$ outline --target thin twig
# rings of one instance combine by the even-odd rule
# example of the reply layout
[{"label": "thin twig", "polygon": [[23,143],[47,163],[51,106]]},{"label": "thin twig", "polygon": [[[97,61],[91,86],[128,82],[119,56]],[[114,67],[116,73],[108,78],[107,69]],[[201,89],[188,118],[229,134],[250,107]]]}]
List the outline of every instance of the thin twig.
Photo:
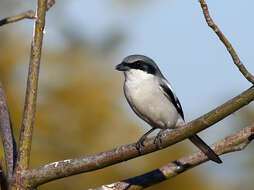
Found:
[{"label": "thin twig", "polygon": [[[124,161],[140,156],[141,156],[136,148],[135,143],[132,144],[125,145],[112,150],[81,158],[72,159],[60,161],[52,163],[30,170],[26,171],[23,177],[23,179],[27,185],[28,183],[30,188],[33,188],[53,180],[77,174],[91,171],[106,167]],[[183,126],[177,129],[165,132],[162,136],[162,142],[161,146],[165,148],[178,142],[214,124],[254,100],[254,88],[250,88],[241,94],[222,105],[199,118],[195,120],[190,122]],[[159,150],[154,144],[154,137],[149,139],[145,142],[146,146],[142,150],[142,155],[150,153]]]},{"label": "thin twig", "polygon": [[16,148],[16,144],[15,139],[13,134],[13,130],[11,122],[8,108],[4,92],[2,85],[0,81],[0,122],[1,138],[2,138],[5,155],[6,168],[7,172],[7,178],[8,180],[11,179],[16,161],[17,155]]},{"label": "thin twig", "polygon": [[207,4],[206,4],[205,0],[199,0],[201,7],[203,11],[204,16],[209,27],[213,29],[213,31],[214,31],[225,46],[230,54],[233,60],[234,64],[235,64],[246,79],[253,84],[254,84],[254,76],[250,73],[248,71],[244,65],[242,63],[236,52],[232,46],[231,44],[218,27],[214,22],[210,15]]},{"label": "thin twig", "polygon": [[[0,26],[11,23],[19,21],[25,19],[34,19],[36,18],[35,13],[33,10],[29,10],[25,12],[18,15],[5,18],[0,20]],[[46,8],[47,12],[55,3],[55,0],[49,0],[49,2],[47,4],[47,10]]]},{"label": "thin twig", "polygon": [[[127,190],[125,189],[132,190],[140,190],[177,176],[182,173],[207,161],[208,161],[207,157],[201,152],[197,152],[186,157],[181,158],[162,167],[142,175],[138,176],[132,178],[106,185],[96,188],[89,190]],[[239,151],[244,149],[253,139],[254,133],[254,125],[247,127],[240,131],[232,135],[221,140],[215,144],[211,146],[214,151],[219,155],[231,152]]]},{"label": "thin twig", "polygon": [[36,108],[36,104],[38,85],[39,70],[40,64],[41,52],[45,22],[46,11],[47,5],[47,0],[38,0],[36,18],[33,38],[31,46],[31,52],[30,59],[28,76],[24,110],[23,118],[22,122],[20,138],[19,156],[18,159],[17,174],[21,173],[29,168],[29,164],[31,147],[33,130],[35,116]]},{"label": "thin twig", "polygon": [[35,18],[35,14],[33,10],[29,10],[16,16],[13,16],[5,18],[1,20],[0,21],[0,26],[11,23],[19,21],[23,19],[33,19]]}]

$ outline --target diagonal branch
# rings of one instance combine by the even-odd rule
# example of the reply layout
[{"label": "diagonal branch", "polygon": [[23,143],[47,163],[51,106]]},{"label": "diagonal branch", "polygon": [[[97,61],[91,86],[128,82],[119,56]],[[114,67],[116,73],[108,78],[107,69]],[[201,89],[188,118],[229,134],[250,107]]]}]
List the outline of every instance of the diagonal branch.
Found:
[{"label": "diagonal branch", "polygon": [[35,18],[35,14],[33,10],[29,10],[16,16],[8,17],[1,20],[0,21],[0,26],[11,23],[19,21],[23,19],[33,19]]},{"label": "diagonal branch", "polygon": [[[198,152],[185,157],[181,158],[164,166],[160,168],[136,177],[113,183],[108,185],[104,185],[100,187],[93,189],[89,189],[92,190],[139,190],[154,185],[161,182],[172,178],[184,172],[205,162],[209,160],[207,158],[202,152]],[[253,125],[245,128],[239,131],[234,134],[223,139],[211,146],[216,153],[220,155],[231,152],[239,151],[244,149],[253,139],[254,135],[254,123]]]},{"label": "diagonal branch", "polygon": [[209,27],[213,29],[213,31],[214,31],[225,46],[230,54],[233,60],[234,64],[235,64],[246,79],[253,84],[254,84],[254,76],[250,73],[248,71],[244,65],[242,63],[236,52],[232,46],[231,44],[218,27],[214,22],[209,13],[208,7],[205,1],[206,0],[199,0],[201,7],[203,11],[204,16]]},{"label": "diagonal branch", "polygon": [[[25,184],[29,184],[30,187],[35,187],[53,180],[77,174],[91,171],[106,167],[124,161],[140,156],[136,148],[135,143],[131,144],[125,145],[112,150],[89,156],[81,158],[72,159],[60,161],[52,163],[30,170],[26,171],[22,177],[23,177]],[[167,147],[176,143],[198,132],[207,128],[212,125],[231,114],[242,107],[254,100],[254,88],[250,88],[234,98],[199,118],[190,122],[183,126],[177,129],[165,132],[162,136],[162,147]],[[149,139],[145,143],[147,146],[143,147],[142,154],[146,154],[159,150],[154,144],[154,137]]]},{"label": "diagonal branch", "polygon": [[13,173],[14,168],[17,156],[16,148],[16,144],[15,139],[13,134],[13,130],[11,122],[8,108],[4,92],[1,82],[0,83],[0,122],[1,138],[2,138],[5,155],[6,168],[7,172],[7,179],[10,179]]},{"label": "diagonal branch", "polygon": [[[19,20],[28,19],[34,19],[36,18],[35,13],[33,10],[29,10],[25,12],[18,15],[5,18],[0,20],[0,26],[11,23],[21,21]],[[55,3],[55,0],[49,0],[49,2],[47,4],[47,10],[46,8],[47,12]]]},{"label": "diagonal branch", "polygon": [[47,0],[38,0],[35,25],[33,38],[31,46],[31,52],[30,59],[28,76],[24,110],[22,124],[21,129],[20,140],[19,155],[18,160],[17,173],[21,173],[23,171],[28,169],[29,167],[30,153],[31,149],[32,137],[34,123],[36,108],[36,104],[38,85],[39,70],[40,64],[41,52],[43,36],[44,29],[47,4]]}]

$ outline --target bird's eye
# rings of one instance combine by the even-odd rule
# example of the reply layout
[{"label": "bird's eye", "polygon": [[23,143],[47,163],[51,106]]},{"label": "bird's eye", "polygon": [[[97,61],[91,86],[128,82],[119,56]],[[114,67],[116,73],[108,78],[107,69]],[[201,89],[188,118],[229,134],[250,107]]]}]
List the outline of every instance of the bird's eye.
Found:
[{"label": "bird's eye", "polygon": [[150,74],[155,74],[156,73],[156,69],[151,65],[146,63],[141,63],[139,64],[140,70],[142,70]]},{"label": "bird's eye", "polygon": [[134,69],[136,69],[143,70],[141,68],[141,64],[138,62],[133,62],[135,63],[131,63],[129,66]]},{"label": "bird's eye", "polygon": [[149,66],[145,64],[142,65],[142,70],[147,71],[149,70]]},{"label": "bird's eye", "polygon": [[143,69],[142,70],[150,74],[155,74],[156,70],[155,72],[154,66],[153,68],[151,65],[143,65]]},{"label": "bird's eye", "polygon": [[144,62],[138,61],[133,64],[135,64],[135,68],[140,70],[144,70],[145,69],[144,66],[146,64],[142,63]]},{"label": "bird's eye", "polygon": [[128,66],[133,69],[141,70],[147,73],[151,74],[155,74],[156,70],[153,66],[145,62],[141,61],[137,61],[135,62],[128,65]]}]

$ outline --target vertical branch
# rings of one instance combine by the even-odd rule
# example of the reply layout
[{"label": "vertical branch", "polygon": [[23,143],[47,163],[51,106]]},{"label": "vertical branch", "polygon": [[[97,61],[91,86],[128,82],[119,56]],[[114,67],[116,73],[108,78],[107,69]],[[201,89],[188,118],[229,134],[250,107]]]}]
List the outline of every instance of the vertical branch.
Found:
[{"label": "vertical branch", "polygon": [[13,171],[17,156],[16,147],[16,143],[14,138],[13,131],[9,114],[9,112],[5,96],[1,82],[0,83],[0,124],[1,136],[4,148],[5,156],[6,168],[7,172],[7,178],[10,179],[13,173]]},{"label": "vertical branch", "polygon": [[47,0],[38,0],[36,15],[36,19],[35,24],[33,38],[31,46],[31,51],[28,76],[25,101],[23,117],[20,136],[20,141],[19,154],[18,159],[17,174],[29,168],[30,153],[31,149],[32,137],[34,123],[36,108],[36,104],[38,84],[39,71],[42,45],[43,35],[45,23],[45,18],[47,6]]}]

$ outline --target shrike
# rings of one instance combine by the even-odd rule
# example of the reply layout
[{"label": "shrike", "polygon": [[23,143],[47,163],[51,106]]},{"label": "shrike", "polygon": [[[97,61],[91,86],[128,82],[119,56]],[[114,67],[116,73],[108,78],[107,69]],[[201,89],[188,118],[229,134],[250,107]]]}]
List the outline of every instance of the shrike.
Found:
[{"label": "shrike", "polygon": [[[156,129],[161,129],[155,139],[155,144],[158,145],[161,143],[161,136],[163,131],[167,129],[173,129],[184,124],[184,116],[183,111],[181,105],[170,84],[165,78],[156,64],[153,60],[145,56],[141,55],[130,55],[125,58],[121,63],[116,66],[116,70],[124,72],[125,79],[123,88],[125,96],[129,104],[134,112],[142,119],[149,124],[152,128],[140,138],[136,145],[139,152],[142,146],[144,146],[144,142],[148,135]],[[196,135],[194,135],[188,138],[211,160],[218,163],[222,163],[219,157],[203,140]]]}]

